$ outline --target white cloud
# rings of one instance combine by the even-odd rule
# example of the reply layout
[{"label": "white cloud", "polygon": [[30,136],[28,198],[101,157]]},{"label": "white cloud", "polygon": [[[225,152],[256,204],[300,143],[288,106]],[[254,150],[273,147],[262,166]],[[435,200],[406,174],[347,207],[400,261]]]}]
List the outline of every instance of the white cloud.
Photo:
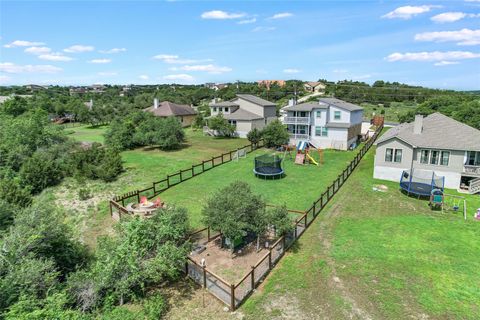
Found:
[{"label": "white cloud", "polygon": [[441,60],[443,61],[437,62],[433,65],[438,66],[440,66],[455,65],[460,63],[457,61],[447,61]]},{"label": "white cloud", "polygon": [[288,69],[284,69],[283,72],[289,74],[295,74],[301,72],[299,69],[291,68],[286,68]]},{"label": "white cloud", "polygon": [[249,24],[254,23],[258,20],[255,18],[250,18],[252,19],[247,19],[239,21],[238,24]]},{"label": "white cloud", "polygon": [[115,76],[119,74],[116,72],[98,72],[97,74],[100,76]]},{"label": "white cloud", "polygon": [[24,50],[25,53],[28,53],[36,55],[45,54],[51,52],[51,49],[47,47],[39,47],[33,46],[35,47],[29,47]]},{"label": "white cloud", "polygon": [[268,19],[280,19],[287,18],[293,16],[293,14],[288,12],[282,12],[284,13],[279,13],[275,14]]},{"label": "white cloud", "polygon": [[446,12],[434,16],[430,18],[432,21],[440,23],[453,22],[460,20],[466,17],[467,15],[466,13],[460,12]]},{"label": "white cloud", "polygon": [[42,46],[46,44],[42,42],[35,42],[20,40],[16,40],[8,44],[6,44],[3,46],[7,48],[22,47]]},{"label": "white cloud", "polygon": [[113,49],[105,50],[99,50],[100,53],[107,54],[114,54],[122,52],[126,52],[128,50],[125,48],[111,48]]},{"label": "white cloud", "polygon": [[415,40],[420,41],[446,42],[455,42],[459,45],[476,45],[480,44],[480,29],[475,30],[467,29],[462,29],[457,31],[449,31],[429,32],[421,33],[415,35]]},{"label": "white cloud", "polygon": [[20,73],[55,73],[60,72],[64,69],[54,66],[50,65],[17,65],[13,63],[9,62],[1,63],[0,61],[0,71],[2,72],[15,74]]},{"label": "white cloud", "polygon": [[170,75],[167,75],[163,77],[166,80],[174,81],[191,82],[194,80],[194,77],[190,75],[186,74],[174,74]]},{"label": "white cloud", "polygon": [[93,59],[88,61],[89,63],[98,64],[103,64],[110,63],[111,61],[111,59],[108,59],[105,58],[101,59]]},{"label": "white cloud", "polygon": [[273,31],[277,28],[273,27],[267,27],[263,26],[259,26],[252,29],[252,32],[262,32]]},{"label": "white cloud", "polygon": [[435,51],[431,52],[424,52],[402,53],[393,53],[386,57],[385,59],[391,62],[402,61],[423,61],[428,62],[449,61],[449,62],[461,60],[468,59],[480,58],[480,53],[475,53],[467,51],[448,51],[446,52]]},{"label": "white cloud", "polygon": [[201,18],[204,19],[227,20],[225,19],[237,19],[245,17],[247,15],[244,13],[231,13],[219,10],[211,10],[213,11],[209,11],[202,13]]},{"label": "white cloud", "polygon": [[201,71],[210,73],[214,74],[218,74],[232,71],[232,69],[228,67],[224,67],[218,66],[211,64],[207,64],[209,65],[187,65],[180,67],[181,70],[188,71]]},{"label": "white cloud", "polygon": [[392,11],[382,16],[382,18],[394,19],[396,18],[405,19],[409,19],[419,14],[425,13],[430,11],[431,9],[435,8],[439,8],[442,6],[432,5],[424,5],[420,6],[405,6],[399,7]]},{"label": "white cloud", "polygon": [[177,55],[165,54],[160,54],[155,56],[154,55],[153,59],[160,60],[165,63],[172,64],[188,64],[197,63],[201,62],[212,61],[212,59],[204,59],[200,60],[192,59],[179,59],[181,58]]},{"label": "white cloud", "polygon": [[39,59],[44,60],[50,61],[67,62],[73,60],[73,58],[66,56],[61,53],[48,53],[46,54],[42,54],[38,56]]},{"label": "white cloud", "polygon": [[94,51],[95,48],[93,46],[79,45],[74,45],[62,50],[65,52],[72,53],[76,53],[89,52]]},{"label": "white cloud", "polygon": [[348,70],[344,69],[335,69],[334,68],[333,73],[339,74],[343,74],[348,73]]},{"label": "white cloud", "polygon": [[141,75],[138,77],[142,80],[149,80],[149,76],[147,75]]}]

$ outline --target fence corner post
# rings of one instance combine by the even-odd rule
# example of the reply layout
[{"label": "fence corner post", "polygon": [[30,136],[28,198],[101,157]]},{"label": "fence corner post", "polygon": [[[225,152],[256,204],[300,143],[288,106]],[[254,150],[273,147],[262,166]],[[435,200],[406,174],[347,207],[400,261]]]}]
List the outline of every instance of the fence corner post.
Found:
[{"label": "fence corner post", "polygon": [[207,289],[206,271],[206,266],[204,265],[202,266],[203,272],[203,288],[206,289]]},{"label": "fence corner post", "polygon": [[272,249],[270,246],[269,251],[268,259],[269,261],[269,268],[271,271],[272,267]]},{"label": "fence corner post", "polygon": [[230,307],[232,312],[235,311],[235,288],[234,284],[230,284],[231,294],[231,307]]},{"label": "fence corner post", "polygon": [[254,275],[255,271],[255,267],[253,266],[251,266],[251,282],[252,292],[255,288],[255,277]]}]

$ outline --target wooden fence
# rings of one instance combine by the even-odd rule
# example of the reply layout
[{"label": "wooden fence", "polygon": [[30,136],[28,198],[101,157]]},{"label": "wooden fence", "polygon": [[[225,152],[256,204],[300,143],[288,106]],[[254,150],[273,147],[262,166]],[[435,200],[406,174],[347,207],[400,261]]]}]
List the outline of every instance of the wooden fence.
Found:
[{"label": "wooden fence", "polygon": [[205,266],[201,266],[189,257],[186,264],[186,274],[196,282],[229,307],[233,311],[241,305],[268,274],[285,253],[304,232],[338,191],[359,164],[361,160],[373,144],[382,130],[384,125],[380,125],[375,132],[371,139],[367,141],[354,158],[338,177],[334,180],[320,196],[317,200],[313,202],[311,207],[295,220],[295,224],[293,230],[280,238],[268,248],[268,252],[236,283],[230,283],[206,268]]},{"label": "wooden fence", "polygon": [[130,202],[140,202],[140,198],[144,196],[150,199],[174,186],[197,176],[211,169],[232,161],[239,150],[245,150],[246,154],[250,153],[260,148],[264,148],[264,141],[260,140],[258,144],[249,144],[203,161],[188,168],[180,170],[174,174],[169,174],[163,179],[152,183],[152,186],[144,189],[131,191],[119,196],[115,196],[110,202],[110,213],[113,219],[120,219],[122,215],[129,214],[128,210],[124,207]]}]

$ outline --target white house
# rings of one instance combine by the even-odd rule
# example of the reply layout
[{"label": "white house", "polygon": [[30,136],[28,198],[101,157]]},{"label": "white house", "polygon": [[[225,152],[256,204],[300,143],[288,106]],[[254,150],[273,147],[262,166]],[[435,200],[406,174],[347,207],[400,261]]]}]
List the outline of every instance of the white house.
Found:
[{"label": "white house", "polygon": [[346,150],[354,145],[361,134],[361,129],[363,113],[363,108],[359,106],[334,98],[321,98],[318,103],[304,103],[283,108],[287,113],[284,121],[291,135],[290,143],[295,144],[299,141],[307,141],[316,147],[321,148],[330,148]]},{"label": "white house", "polygon": [[389,130],[378,139],[375,158],[374,178],[395,181],[399,181],[403,171],[413,169],[419,171],[434,171],[436,175],[445,177],[445,188],[470,188],[471,193],[480,192],[480,131],[439,113],[435,113],[425,117],[417,115],[414,122],[402,124]]},{"label": "white house", "polygon": [[219,102],[210,104],[211,116],[216,116],[220,113],[233,125],[236,127],[236,134],[241,137],[245,137],[252,129],[256,128],[260,130],[264,128],[270,121],[277,119],[276,114],[276,105],[272,102],[263,99],[253,95],[247,94],[237,94],[235,99],[228,101]]}]

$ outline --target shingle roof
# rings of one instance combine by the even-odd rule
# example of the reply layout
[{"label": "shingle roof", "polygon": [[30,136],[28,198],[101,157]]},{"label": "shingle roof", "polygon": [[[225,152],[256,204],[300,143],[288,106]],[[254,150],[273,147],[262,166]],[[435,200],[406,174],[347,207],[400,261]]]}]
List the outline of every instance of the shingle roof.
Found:
[{"label": "shingle roof", "polygon": [[303,103],[301,104],[295,105],[282,108],[282,110],[289,111],[311,111],[314,109],[327,109],[327,106],[318,104],[319,103]]},{"label": "shingle roof", "polygon": [[363,108],[357,105],[349,103],[345,101],[335,98],[320,98],[318,102],[323,103],[339,107],[348,111],[352,111],[363,110]]},{"label": "shingle roof", "polygon": [[304,83],[307,84],[312,87],[317,87],[315,86],[321,85],[325,86],[324,83],[320,82],[311,81]]},{"label": "shingle roof", "polygon": [[480,151],[480,130],[479,130],[457,121],[440,113],[433,113],[423,119],[423,131],[419,134],[413,134],[414,123],[405,123],[391,129],[381,136],[376,143],[381,143],[393,138],[397,138],[416,147],[433,148],[453,150],[470,151]]},{"label": "shingle roof", "polygon": [[211,107],[238,107],[239,105],[233,102],[229,101],[223,101],[221,102],[210,104]]},{"label": "shingle roof", "polygon": [[263,119],[263,117],[261,116],[242,109],[238,109],[234,112],[229,114],[225,114],[223,115],[225,119],[230,120],[252,120]]},{"label": "shingle roof", "polygon": [[243,99],[252,103],[262,106],[276,106],[275,103],[271,102],[256,96],[249,94],[237,94],[236,96],[239,98]]},{"label": "shingle roof", "polygon": [[197,114],[194,109],[187,105],[183,105],[177,104],[167,101],[162,101],[156,110],[153,105],[143,110],[145,111],[152,112],[154,115],[163,117],[172,116],[180,116],[193,115]]},{"label": "shingle roof", "polygon": [[348,128],[352,125],[349,123],[332,122],[328,122],[326,125],[327,128]]}]

